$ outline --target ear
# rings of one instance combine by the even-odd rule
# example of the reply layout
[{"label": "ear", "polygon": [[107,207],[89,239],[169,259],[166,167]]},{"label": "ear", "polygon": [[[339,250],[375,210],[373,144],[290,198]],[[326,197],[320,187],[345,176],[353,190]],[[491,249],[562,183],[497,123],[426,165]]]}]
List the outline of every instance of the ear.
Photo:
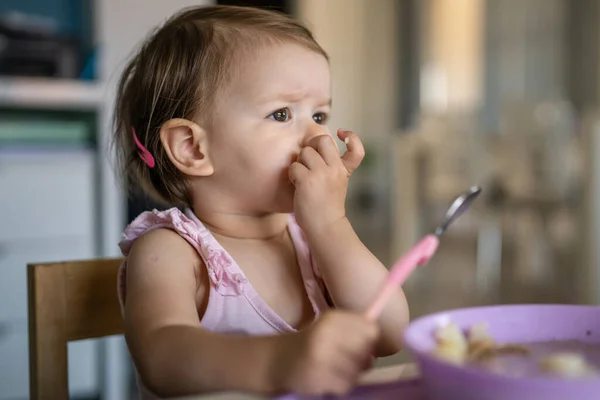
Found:
[{"label": "ear", "polygon": [[160,140],[171,162],[183,173],[190,176],[210,176],[215,172],[212,164],[208,155],[208,143],[206,131],[197,124],[186,119],[180,119],[178,118],[169,120],[162,125],[160,131]]}]

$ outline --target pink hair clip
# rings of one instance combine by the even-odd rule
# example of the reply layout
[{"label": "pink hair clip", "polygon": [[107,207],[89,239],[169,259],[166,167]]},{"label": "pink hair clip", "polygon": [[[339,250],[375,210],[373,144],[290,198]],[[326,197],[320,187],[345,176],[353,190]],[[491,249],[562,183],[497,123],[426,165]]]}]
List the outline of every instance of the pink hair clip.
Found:
[{"label": "pink hair clip", "polygon": [[140,157],[150,168],[154,168],[155,164],[155,162],[154,158],[147,148],[144,147],[139,140],[136,134],[135,129],[132,125],[132,133],[134,141],[137,147],[139,148],[140,152]]}]

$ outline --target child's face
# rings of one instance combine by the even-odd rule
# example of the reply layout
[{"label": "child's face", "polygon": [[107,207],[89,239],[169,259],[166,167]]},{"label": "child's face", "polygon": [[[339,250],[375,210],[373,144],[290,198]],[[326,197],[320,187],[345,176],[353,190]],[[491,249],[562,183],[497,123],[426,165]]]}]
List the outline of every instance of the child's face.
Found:
[{"label": "child's face", "polygon": [[217,102],[213,118],[214,128],[210,133],[210,157],[216,171],[211,178],[227,206],[237,208],[237,212],[259,213],[268,212],[288,212],[292,210],[294,189],[288,178],[288,168],[296,158],[300,150],[313,136],[330,133],[325,125],[330,110],[331,88],[329,64],[323,56],[295,44],[280,44],[267,47],[256,53],[255,57],[241,64],[238,75],[231,81],[229,93]]}]

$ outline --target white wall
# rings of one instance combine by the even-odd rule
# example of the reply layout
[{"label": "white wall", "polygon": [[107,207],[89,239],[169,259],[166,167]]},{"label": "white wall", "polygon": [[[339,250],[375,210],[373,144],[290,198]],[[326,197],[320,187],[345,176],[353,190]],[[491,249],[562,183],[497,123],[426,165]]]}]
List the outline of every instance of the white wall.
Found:
[{"label": "white wall", "polygon": [[365,136],[390,134],[396,129],[398,112],[399,68],[398,51],[399,47],[398,30],[396,25],[399,3],[395,0],[299,0],[297,6],[297,16],[312,29],[318,41],[330,55],[333,80],[333,104],[330,125],[332,130],[342,127],[354,130],[359,134]]},{"label": "white wall", "polygon": [[484,0],[426,0],[425,5],[426,12],[423,36],[425,39],[423,44],[425,72],[422,77],[422,106],[425,112],[472,111],[479,107],[483,95],[482,90],[483,74],[483,36]]}]

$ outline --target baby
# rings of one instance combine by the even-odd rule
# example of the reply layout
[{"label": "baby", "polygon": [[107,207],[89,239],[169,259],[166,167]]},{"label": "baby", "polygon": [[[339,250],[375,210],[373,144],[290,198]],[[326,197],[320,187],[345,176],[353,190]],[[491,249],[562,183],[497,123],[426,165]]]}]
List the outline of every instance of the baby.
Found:
[{"label": "baby", "polygon": [[142,398],[149,399],[228,390],[236,390],[270,395],[290,391],[312,394],[342,394],[351,389],[372,358],[394,354],[400,350],[402,332],[409,318],[404,294],[399,289],[376,322],[362,316],[389,273],[358,238],[345,215],[344,205],[349,176],[361,163],[365,151],[357,134],[340,129],[336,135],[348,148],[342,157],[326,126],[331,104],[331,78],[327,55],[307,29],[293,19],[274,12],[244,7],[211,6],[186,9],[168,20],[149,37],[126,66],[119,83],[115,114],[114,147],[121,172],[127,185],[137,187],[173,209],[143,213],[127,227],[120,245],[125,258],[119,276],[119,296],[123,311],[126,340],[135,365]]}]

